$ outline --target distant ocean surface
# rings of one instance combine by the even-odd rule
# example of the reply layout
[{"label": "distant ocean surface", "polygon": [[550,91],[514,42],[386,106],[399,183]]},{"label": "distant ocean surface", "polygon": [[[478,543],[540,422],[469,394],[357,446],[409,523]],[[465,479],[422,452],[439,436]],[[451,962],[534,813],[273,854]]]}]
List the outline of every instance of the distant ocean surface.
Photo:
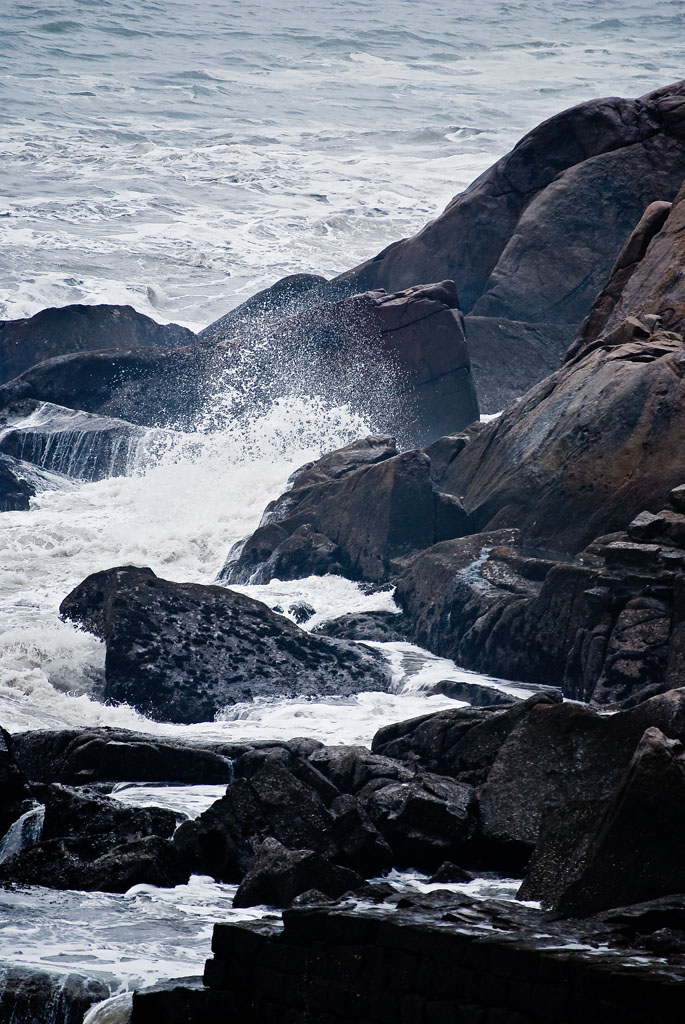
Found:
[{"label": "distant ocean surface", "polygon": [[47,6],[3,0],[0,45],[0,319],[29,316],[46,306],[78,302],[126,302],[161,321],[174,320],[195,328],[205,325],[251,294],[289,272],[312,271],[330,276],[374,254],[391,241],[414,232],[539,121],[573,103],[604,94],[636,96],[685,75],[685,6],[681,0],[549,0],[480,4],[454,0],[321,0],[310,7],[293,3],[192,0],[66,0]]}]

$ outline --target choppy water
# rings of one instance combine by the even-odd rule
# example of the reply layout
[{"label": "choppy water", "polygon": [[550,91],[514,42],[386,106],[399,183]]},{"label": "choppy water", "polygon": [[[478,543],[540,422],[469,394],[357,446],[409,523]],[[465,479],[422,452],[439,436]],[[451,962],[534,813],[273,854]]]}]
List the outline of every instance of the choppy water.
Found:
[{"label": "choppy water", "polygon": [[[637,95],[685,75],[685,16],[681,0],[542,0],[472,5],[460,0],[320,0],[315,16],[292,3],[248,3],[177,0],[62,0],[50,7],[4,0],[0,55],[0,318],[28,316],[47,305],[79,301],[127,302],[157,318],[201,327],[261,287],[292,271],[340,272],[421,225],[541,119],[574,102],[599,94]],[[84,484],[53,476],[54,487],[38,494],[29,511],[0,515],[0,724],[11,729],[105,724],[238,740],[308,734],[327,742],[369,742],[379,725],[455,703],[425,691],[441,678],[478,678],[409,645],[386,645],[397,692],[338,700],[259,703],[231,709],[216,722],[190,727],[151,725],[130,709],[104,707],[95,697],[105,664],[102,643],[57,619],[59,601],[89,572],[127,562],[149,566],[166,579],[212,582],[231,545],[255,527],[266,503],[281,491],[294,467],[375,428],[359,410],[334,404],[323,390],[318,394],[283,397],[251,422],[235,422],[209,405],[203,426],[195,435],[154,435],[125,476]],[[232,888],[195,878],[169,892],[140,886],[123,896],[26,890],[0,892],[0,963],[91,972],[119,988],[200,971],[208,952],[211,924],[231,914]],[[310,625],[343,612],[394,608],[391,593],[369,595],[345,579],[317,578],[243,589],[273,606],[305,598],[317,611]],[[116,793],[120,800],[162,802],[196,814],[215,793],[210,789],[161,792],[129,787]],[[486,882],[475,889],[514,893],[514,883]]]},{"label": "choppy water", "polygon": [[685,16],[681,0],[518,0],[482,5],[453,0],[320,0],[315,11],[289,0],[238,3],[234,0],[66,0],[50,5],[4,0],[0,55],[0,105],[2,176],[0,183],[0,317],[13,318],[72,301],[129,303],[156,317],[202,327],[257,289],[292,271],[340,272],[418,228],[538,121],[571,104],[601,94],[637,95],[685,75]]}]

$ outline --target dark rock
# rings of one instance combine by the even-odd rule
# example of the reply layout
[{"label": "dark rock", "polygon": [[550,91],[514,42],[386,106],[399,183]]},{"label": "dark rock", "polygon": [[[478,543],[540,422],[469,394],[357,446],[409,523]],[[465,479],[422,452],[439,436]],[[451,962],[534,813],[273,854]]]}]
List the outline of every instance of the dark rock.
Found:
[{"label": "dark rock", "polygon": [[106,640],[105,699],[128,703],[155,719],[180,722],[211,721],[224,706],[263,695],[348,694],[371,689],[387,689],[390,676],[380,655],[355,645],[311,636],[261,603],[222,587],[172,583],[158,578],[149,568],[121,567],[90,575],[61,603],[60,615],[76,622]]},{"label": "dark rock", "polygon": [[685,690],[677,689],[610,716],[601,715],[589,708],[568,703],[553,705],[538,704],[525,715],[500,748],[480,793],[480,822],[485,838],[501,844],[522,844],[530,851],[538,843],[545,816],[555,808],[563,809],[580,802],[601,801],[610,797],[621,779],[645,730],[653,726],[676,739],[685,738]]},{"label": "dark rock", "polygon": [[13,855],[0,865],[0,879],[24,884],[41,885],[52,888],[125,892],[134,884],[145,883],[167,886],[187,881],[188,872],[184,870],[174,846],[169,840],[178,822],[178,817],[174,812],[160,808],[130,808],[108,798],[55,786],[48,786],[40,794],[45,804],[45,817],[41,838],[37,844]]},{"label": "dark rock", "polygon": [[316,635],[348,640],[382,642],[406,642],[407,638],[404,628],[402,616],[396,613],[378,611],[363,613],[350,613],[325,622],[315,627],[312,632]]},{"label": "dark rock", "polygon": [[17,763],[12,736],[0,727],[0,840],[10,827],[31,805],[31,792],[24,774]]},{"label": "dark rock", "polygon": [[302,624],[308,621],[315,615],[315,610],[309,603],[302,601],[298,601],[288,607],[288,614],[291,615],[298,624]]},{"label": "dark rock", "polygon": [[[471,531],[470,519],[456,497],[437,492],[431,479],[431,460],[422,452],[412,451],[387,457],[391,439],[383,437],[358,442],[324,459],[346,468],[333,479],[330,464],[310,468],[296,478],[293,487],[268,507],[261,526],[230,555],[220,577],[227,582],[268,582],[271,578],[290,579],[317,573],[338,572],[356,579],[385,580],[403,559],[445,537],[459,536]],[[348,470],[350,459],[357,460],[359,449],[366,462],[368,451],[383,456],[371,464]]]},{"label": "dark rock", "polygon": [[595,301],[566,356],[567,360],[585,354],[601,335],[622,295],[624,289],[639,264],[644,257],[652,240],[661,230],[671,210],[671,203],[656,201],[648,206],[620,253],[609,276],[607,283]]},{"label": "dark rock", "polygon": [[560,871],[554,873],[554,857],[550,853],[550,838],[543,835],[534,868],[524,886],[529,898],[538,898],[572,916],[585,916],[608,908],[653,899],[682,891],[685,884],[682,850],[685,832],[681,810],[685,796],[685,761],[681,742],[667,739],[659,728],[647,729],[623,777],[602,813],[586,814],[580,831],[570,843]]},{"label": "dark rock", "polygon": [[556,370],[576,331],[577,321],[570,323],[523,323],[503,317],[469,316],[464,317],[466,337],[471,359],[471,368],[478,396],[481,413],[492,414],[500,412],[515,399],[526,393],[532,385]]},{"label": "dark rock", "polygon": [[348,793],[339,796],[334,800],[330,808],[333,816],[332,833],[345,863],[365,878],[378,876],[393,867],[393,852],[371,820],[358,797]]},{"label": "dark rock", "polygon": [[459,883],[467,883],[473,880],[476,876],[470,872],[449,861],[444,861],[428,880],[431,883],[444,883],[448,884]]},{"label": "dark rock", "polygon": [[435,870],[444,860],[459,856],[467,850],[476,830],[476,807],[474,790],[469,786],[441,776],[423,773],[406,782],[391,782],[361,798],[369,815],[392,849],[396,866],[416,868],[420,870]]},{"label": "dark rock", "polygon": [[484,707],[507,706],[517,703],[519,698],[496,687],[456,680],[441,680],[431,689],[431,693],[439,693],[459,701],[463,701],[474,707]]},{"label": "dark rock", "polygon": [[270,744],[251,749],[242,754],[233,764],[235,778],[250,779],[265,766],[279,766],[285,769],[297,779],[316,793],[327,807],[339,796],[340,791],[334,783],[315,767],[307,757],[298,752],[289,744]]},{"label": "dark rock", "polygon": [[[95,729],[50,731],[46,730],[28,731],[16,735],[12,741],[17,762],[27,777],[36,782],[58,782],[73,784],[104,781],[109,782],[136,781],[196,784],[227,784],[231,776],[230,755],[213,750],[173,741],[159,739],[125,730],[101,728]],[[244,746],[237,745],[233,755],[243,751]]]},{"label": "dark rock", "polygon": [[196,339],[193,332],[176,324],[162,325],[129,306],[97,305],[77,305],[45,309],[28,319],[0,322],[0,383],[11,380],[30,367],[54,357],[76,352],[105,349],[115,351],[132,348],[156,348],[169,349],[190,344]]},{"label": "dark rock", "polygon": [[174,842],[181,856],[191,871],[208,874],[220,881],[235,882],[240,880],[248,869],[257,847],[267,836],[277,840],[289,849],[309,849],[330,858],[338,856],[338,849],[332,835],[332,817],[315,791],[297,779],[291,772],[276,764],[265,764],[250,780],[238,779],[228,787],[225,796],[216,802],[194,821],[184,822],[175,833]]},{"label": "dark rock", "polygon": [[281,907],[287,906],[295,897],[313,888],[327,896],[335,898],[363,884],[363,879],[353,871],[332,862],[320,854],[308,849],[293,850],[287,848],[273,838],[266,838],[257,851],[254,859],[234,898],[233,907],[246,907],[262,904]]},{"label": "dark rock", "polygon": [[388,781],[408,781],[413,777],[413,772],[393,758],[370,752],[366,747],[337,745],[321,748],[310,755],[310,763],[331,781],[341,793],[357,794],[371,783],[381,780],[384,784]]},{"label": "dark rock", "polygon": [[0,968],[0,1019],[10,1022],[26,1022],[30,1024],[39,1024],[58,1021],[62,1024],[81,1024],[89,1007],[108,998],[112,993],[105,982],[76,973],[49,973],[32,967],[4,966]]},{"label": "dark rock", "polygon": [[[419,280],[453,278],[465,314],[535,326],[535,331],[522,336],[520,363],[528,372],[520,372],[520,394],[549,371],[549,355],[540,360],[536,373],[535,354],[541,350],[546,324],[555,324],[548,347],[556,355],[564,328],[581,322],[605,282],[620,250],[649,203],[673,199],[685,175],[685,133],[680,115],[685,87],[682,82],[635,100],[613,98],[589,101],[558,114],[538,126],[464,192],[453,199],[442,214],[414,236],[392,244],[374,258],[336,279],[337,284],[353,288],[404,288]],[[501,387],[496,344],[486,339],[485,360],[480,353],[479,394],[488,410],[495,412]]]},{"label": "dark rock", "polygon": [[11,511],[24,511],[29,509],[30,499],[36,494],[36,488],[30,481],[24,478],[17,472],[18,466],[18,461],[0,453],[0,512]]},{"label": "dark rock", "polygon": [[554,706],[562,701],[559,693],[545,693],[533,696],[506,709],[469,707],[443,711],[399,723],[394,723],[379,730],[373,738],[372,749],[375,754],[405,762],[413,768],[455,778],[461,782],[476,786],[483,785],[502,746],[511,733],[533,712],[540,706]]},{"label": "dark rock", "polygon": [[[339,402],[350,402],[370,416],[379,429],[393,433],[402,432],[405,443],[422,443],[461,428],[478,418],[478,406],[456,292],[451,281],[418,285],[414,279],[405,290],[389,294],[383,289],[356,294],[336,286],[314,290],[318,301],[306,301],[303,308],[291,315],[249,318],[241,323],[239,358],[246,352],[242,374],[244,378],[248,362],[262,382],[277,379],[282,392],[284,386],[298,394],[314,386]],[[230,319],[224,330],[218,322],[202,334],[225,346],[235,338],[237,323]],[[275,340],[265,345],[264,338]]]},{"label": "dark rock", "polygon": [[642,320],[658,317],[658,326],[665,330],[685,334],[685,283],[683,279],[682,269],[685,262],[685,248],[683,244],[683,230],[685,226],[685,186],[677,195],[661,229],[653,238],[651,243],[623,288],[613,309],[602,327],[599,340],[607,345],[612,332],[629,316]]},{"label": "dark rock", "polygon": [[140,444],[146,433],[143,429],[121,420],[88,414],[46,403],[41,405],[36,403],[36,410],[26,419],[19,419],[4,430],[0,438],[0,451],[15,458],[64,475],[90,481],[112,476],[125,475],[131,466]]}]

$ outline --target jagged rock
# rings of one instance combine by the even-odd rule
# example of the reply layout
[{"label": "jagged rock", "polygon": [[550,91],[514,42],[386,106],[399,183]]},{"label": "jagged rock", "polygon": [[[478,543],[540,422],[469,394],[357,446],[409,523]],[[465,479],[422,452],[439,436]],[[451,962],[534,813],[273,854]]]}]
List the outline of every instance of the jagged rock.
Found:
[{"label": "jagged rock", "polygon": [[288,610],[288,614],[292,616],[296,623],[302,624],[308,621],[315,615],[315,610],[309,603],[302,601],[298,601],[289,606]]},{"label": "jagged rock", "polygon": [[349,643],[313,637],[257,601],[221,587],[174,583],[160,579],[149,569],[128,566],[89,575],[61,604],[59,613],[106,640],[105,699],[128,703],[155,719],[180,722],[210,721],[225,705],[251,700],[257,695],[347,694],[374,689],[387,689],[390,673],[377,653]]},{"label": "jagged rock", "polygon": [[362,641],[367,640],[375,642],[406,642],[407,638],[403,623],[403,617],[393,612],[379,612],[374,612],[345,614],[335,619],[329,620],[315,627],[312,631],[315,635],[325,636],[335,638]]},{"label": "jagged rock", "polygon": [[389,783],[378,788],[372,787],[370,792],[361,794],[362,803],[377,828],[392,848],[395,865],[433,871],[446,859],[458,858],[467,849],[476,832],[476,806],[474,790],[469,786],[444,777],[422,772],[409,781]]},{"label": "jagged rock", "polygon": [[174,885],[187,880],[188,874],[182,866],[175,849],[169,840],[178,822],[178,817],[174,812],[160,808],[129,808],[114,800],[53,785],[45,788],[40,795],[45,804],[45,816],[40,842],[15,854],[0,864],[0,879],[25,884],[42,885],[58,889],[76,889],[121,892],[140,882],[161,885]]},{"label": "jagged rock", "polygon": [[473,880],[476,876],[470,872],[449,861],[444,861],[438,868],[429,879],[429,883],[444,883],[448,884],[457,883],[467,883]]},{"label": "jagged rock", "polygon": [[233,903],[234,907],[248,907],[260,904],[281,907],[287,906],[298,895],[313,889],[329,897],[335,898],[363,884],[363,879],[355,872],[332,862],[317,852],[307,849],[295,850],[287,848],[273,838],[266,838],[258,849],[247,873],[236,893]]},{"label": "jagged rock", "polygon": [[175,834],[174,843],[183,860],[193,872],[209,874],[220,881],[239,882],[247,871],[258,846],[267,836],[277,840],[289,849],[314,851],[330,858],[338,857],[338,848],[332,836],[332,817],[315,791],[281,766],[272,763],[263,765],[250,780],[238,779],[228,787],[225,795],[195,820],[183,823]]},{"label": "jagged rock", "polygon": [[309,759],[311,764],[331,781],[341,793],[357,794],[371,783],[379,782],[385,784],[389,781],[410,781],[414,772],[398,762],[394,757],[388,757],[370,752],[366,747],[356,746],[336,745],[323,747],[311,754]]},{"label": "jagged rock", "polygon": [[95,782],[138,781],[195,784],[227,784],[231,776],[230,756],[236,756],[244,750],[244,745],[238,744],[224,752],[157,738],[125,730],[99,728],[55,731],[40,730],[18,733],[13,739],[12,744],[17,763],[28,779],[41,783],[60,782],[74,785]]},{"label": "jagged rock", "polygon": [[58,1021],[62,1024],[81,1024],[89,1007],[108,998],[112,994],[106,982],[77,973],[65,974],[60,972],[50,973],[32,967],[14,966],[2,966],[0,970],[0,1019],[15,1022],[46,1022]]},{"label": "jagged rock", "polygon": [[375,734],[372,744],[372,751],[389,759],[398,759],[413,768],[451,777],[474,786],[484,783],[503,743],[528,715],[540,705],[548,706],[560,703],[562,697],[557,693],[545,693],[533,696],[506,709],[468,707],[443,711],[383,727]]},{"label": "jagged rock", "polygon": [[[327,807],[341,794],[339,788],[311,762],[312,751],[298,750],[292,741],[287,744],[270,744],[248,750],[233,762],[234,778],[250,779],[266,766],[277,766],[285,769],[298,780],[316,793]],[[324,746],[319,743],[313,752],[316,753]]]},{"label": "jagged rock", "polygon": [[604,716],[588,708],[572,704],[536,705],[520,722],[501,746],[480,793],[480,822],[485,839],[514,848],[519,846],[531,851],[538,841],[545,816],[555,808],[563,809],[582,801],[602,801],[611,796],[625,771],[645,730],[653,726],[676,739],[685,738],[685,690],[676,689],[611,716]]},{"label": "jagged rock", "polygon": [[[436,491],[431,478],[431,462],[427,455],[416,450],[392,455],[391,438],[378,437],[355,443],[328,457],[296,478],[292,487],[267,508],[261,527],[231,553],[220,577],[227,582],[268,582],[271,578],[290,579],[317,573],[338,572],[349,577],[382,580],[409,555],[444,538],[470,532],[470,519],[456,497]],[[335,467],[341,461],[346,471],[333,476],[327,461],[332,459]],[[358,468],[351,469],[350,461],[359,459]],[[370,451],[374,463],[368,465]]]},{"label": "jagged rock", "polygon": [[[682,850],[685,839],[682,811],[685,794],[685,760],[681,743],[667,738],[657,727],[646,730],[624,776],[601,813],[588,813],[573,841],[568,835],[569,844],[561,872],[554,872],[554,857],[550,855],[550,841],[543,836],[532,871],[526,881],[523,894],[529,898],[543,898],[547,904],[573,916],[584,916],[609,908],[653,899],[682,891],[685,881]],[[547,878],[540,879],[546,868]]]},{"label": "jagged rock", "polygon": [[7,427],[0,436],[0,452],[57,473],[90,481],[112,476],[125,475],[130,468],[146,431],[122,420],[93,415],[46,403],[35,403],[36,409],[26,418],[21,418]]},{"label": "jagged rock", "polygon": [[465,702],[474,707],[484,707],[507,706],[517,703],[519,698],[496,687],[456,680],[449,679],[440,681],[432,687],[430,692],[444,695],[456,700]]},{"label": "jagged rock", "polygon": [[30,318],[0,322],[0,384],[10,380],[31,367],[53,357],[81,351],[106,349],[112,351],[133,348],[157,348],[168,349],[190,344],[195,340],[194,332],[175,324],[163,325],[127,306],[74,304],[62,307],[45,309]]},{"label": "jagged rock", "polygon": [[393,852],[373,823],[359,798],[349,793],[338,795],[331,805],[331,811],[333,818],[332,833],[345,863],[365,878],[378,876],[393,867]]}]

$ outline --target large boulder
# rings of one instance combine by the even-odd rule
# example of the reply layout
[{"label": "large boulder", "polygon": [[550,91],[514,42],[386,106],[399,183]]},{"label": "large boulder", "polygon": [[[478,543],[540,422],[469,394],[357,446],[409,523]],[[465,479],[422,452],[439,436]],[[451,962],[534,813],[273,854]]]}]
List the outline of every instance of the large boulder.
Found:
[{"label": "large boulder", "polygon": [[243,753],[244,745],[222,745],[219,750],[210,745],[201,747],[124,730],[103,727],[90,729],[52,730],[30,730],[14,735],[11,746],[18,765],[27,778],[34,782],[47,783],[58,782],[72,785],[101,782],[160,782],[172,784],[212,784],[229,783],[232,771],[230,757]]},{"label": "large boulder", "polygon": [[160,808],[130,808],[113,799],[52,784],[39,793],[46,807],[41,836],[37,843],[10,856],[0,866],[0,880],[57,888],[122,892],[141,882],[166,886],[185,882],[188,876],[170,839],[178,823],[178,817],[174,812]]},{"label": "large boulder", "polygon": [[[549,360],[561,355],[604,284],[623,244],[648,205],[656,200],[672,200],[685,177],[685,83],[679,82],[635,100],[609,98],[585,102],[548,119],[523,138],[514,149],[451,201],[443,213],[412,237],[392,244],[377,256],[342,275],[335,283],[356,289],[381,287],[393,291],[423,280],[451,279],[455,282],[470,339],[469,316],[489,318],[493,325],[473,324],[473,338],[478,346],[479,396],[487,412],[501,408],[498,366],[502,333],[520,360],[521,393],[549,371]],[[535,354],[541,343],[548,351],[536,366]]]},{"label": "large boulder", "polygon": [[431,459],[422,451],[397,452],[393,438],[380,436],[363,439],[327,456],[294,476],[290,489],[269,505],[258,530],[231,552],[220,578],[227,582],[268,582],[271,578],[290,579],[317,573],[335,572],[352,577],[383,581],[411,554],[447,537],[470,533],[470,520],[457,498],[436,490],[431,475]]},{"label": "large boulder", "polygon": [[237,890],[233,903],[234,907],[247,907],[262,904],[284,908],[298,896],[312,889],[332,898],[338,898],[344,893],[363,885],[363,878],[351,870],[335,863],[318,853],[309,849],[295,850],[286,848],[275,839],[267,837],[258,849],[247,873]]},{"label": "large boulder", "polygon": [[538,843],[546,816],[556,808],[561,813],[583,801],[601,801],[610,797],[627,769],[636,748],[646,729],[654,726],[675,739],[685,738],[685,690],[677,689],[646,701],[634,708],[607,717],[583,706],[569,703],[554,705],[538,704],[523,718],[501,746],[480,792],[480,821],[485,839],[506,846],[523,846],[530,852]]},{"label": "large boulder", "polygon": [[521,893],[522,898],[539,899],[571,916],[583,916],[613,907],[654,899],[683,891],[685,876],[682,854],[685,831],[682,809],[685,798],[685,759],[681,742],[667,738],[657,727],[650,727],[645,732],[629,764],[609,800],[601,804],[586,802],[585,819],[581,821],[577,811],[570,815],[575,834],[566,836],[566,846],[563,857],[559,857],[559,820],[555,822],[556,830],[544,830]]},{"label": "large boulder", "polygon": [[98,350],[116,351],[133,347],[168,349],[190,344],[196,339],[193,331],[175,324],[162,325],[129,306],[75,304],[57,308],[47,308],[29,318],[0,322],[0,384],[9,381],[31,367],[54,357],[76,352]]},{"label": "large boulder", "polygon": [[341,695],[389,687],[390,675],[384,659],[375,652],[350,642],[315,638],[255,600],[222,587],[175,583],[159,579],[150,569],[125,566],[89,575],[60,605],[60,614],[103,638],[106,644],[104,699],[128,703],[156,720],[183,722],[211,721],[227,705],[251,700],[258,696]]}]

